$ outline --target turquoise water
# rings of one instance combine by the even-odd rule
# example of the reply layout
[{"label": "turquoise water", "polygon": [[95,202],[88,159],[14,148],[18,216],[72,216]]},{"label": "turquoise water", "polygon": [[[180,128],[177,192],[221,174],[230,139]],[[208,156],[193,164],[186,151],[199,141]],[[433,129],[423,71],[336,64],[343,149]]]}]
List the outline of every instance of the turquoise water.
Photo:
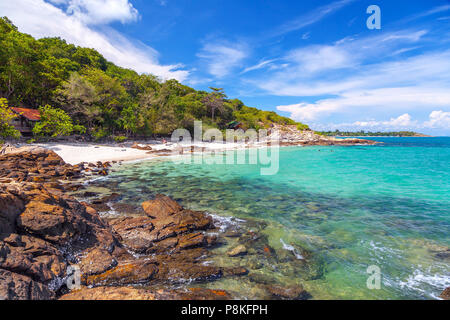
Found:
[{"label": "turquoise water", "polygon": [[[205,210],[219,215],[262,220],[269,224],[264,231],[273,247],[280,249],[284,243],[297,245],[307,250],[320,261],[320,276],[303,279],[301,274],[290,274],[279,281],[295,281],[296,276],[314,299],[435,299],[444,288],[450,286],[450,138],[375,138],[385,143],[375,146],[327,147],[286,147],[280,149],[280,170],[274,176],[261,176],[258,165],[217,165],[179,164],[166,160],[147,161],[124,165],[108,178],[109,184],[126,195],[124,201],[139,203],[158,193],[168,194],[190,208]],[[367,268],[372,265],[379,266],[381,273],[381,289],[367,289]],[[238,282],[224,282],[213,286],[241,286]]]}]

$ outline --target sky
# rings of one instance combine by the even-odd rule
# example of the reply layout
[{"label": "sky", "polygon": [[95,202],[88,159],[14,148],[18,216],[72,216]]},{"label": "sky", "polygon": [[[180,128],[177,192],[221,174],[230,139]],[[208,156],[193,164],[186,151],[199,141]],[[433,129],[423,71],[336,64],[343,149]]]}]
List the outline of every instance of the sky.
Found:
[{"label": "sky", "polygon": [[[308,0],[106,0],[15,0],[0,2],[0,15],[9,17],[21,31],[37,37],[59,36],[71,43],[96,49],[112,62],[142,73],[152,73],[163,79],[174,78],[189,86],[204,90],[211,86],[224,88],[229,97],[241,99],[246,105],[273,111],[308,124],[315,130],[357,130],[376,131],[411,130],[428,134],[450,136],[450,0]],[[380,29],[369,29],[366,22],[372,14],[366,11],[371,4],[380,7],[381,21]]]}]

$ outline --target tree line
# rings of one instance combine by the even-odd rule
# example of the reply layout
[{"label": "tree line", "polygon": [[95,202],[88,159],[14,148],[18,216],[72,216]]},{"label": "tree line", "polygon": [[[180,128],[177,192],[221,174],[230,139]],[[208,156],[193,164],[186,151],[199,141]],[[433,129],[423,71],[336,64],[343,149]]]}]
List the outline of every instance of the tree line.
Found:
[{"label": "tree line", "polygon": [[[0,19],[0,97],[5,99],[3,105],[39,108],[47,120],[52,115],[71,123],[68,127],[74,130],[63,130],[64,133],[75,131],[83,132],[97,139],[114,136],[135,136],[168,135],[177,128],[192,130],[194,120],[202,120],[205,129],[212,128],[225,129],[230,121],[240,121],[244,129],[268,127],[273,123],[295,125],[304,128],[308,127],[275,113],[246,106],[241,100],[228,98],[222,88],[213,88],[209,91],[196,90],[173,79],[164,81],[151,74],[139,74],[133,70],[122,68],[107,60],[96,50],[73,45],[60,38],[48,38],[36,39],[27,34],[21,33],[6,16]],[[55,134],[45,130],[41,127],[38,134],[49,135]],[[67,119],[61,112],[67,114]]]},{"label": "tree line", "polygon": [[381,131],[375,132],[367,132],[362,130],[360,131],[353,131],[355,132],[348,131],[342,131],[336,130],[334,131],[325,131],[317,132],[320,134],[326,136],[385,136],[404,137],[418,136],[418,133],[410,131],[401,131],[379,132]]}]

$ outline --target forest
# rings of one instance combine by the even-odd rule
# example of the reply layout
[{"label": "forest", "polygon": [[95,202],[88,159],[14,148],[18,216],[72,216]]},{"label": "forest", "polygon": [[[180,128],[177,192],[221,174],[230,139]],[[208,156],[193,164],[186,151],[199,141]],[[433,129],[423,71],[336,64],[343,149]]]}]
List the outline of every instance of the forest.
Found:
[{"label": "forest", "polygon": [[[48,38],[36,39],[29,35],[21,32],[6,16],[0,19],[0,96],[3,100],[2,106],[31,108],[40,110],[45,119],[49,119],[56,123],[63,121],[70,122],[66,129],[54,131],[50,130],[48,125],[42,124],[33,131],[35,135],[52,136],[67,135],[76,132],[98,139],[110,137],[136,137],[170,135],[177,127],[192,130],[194,120],[202,120],[204,129],[212,128],[226,129],[230,122],[241,122],[243,129],[268,127],[273,123],[295,125],[305,129],[309,127],[276,113],[247,106],[240,100],[228,98],[223,89],[211,87],[209,91],[196,90],[173,79],[164,81],[151,74],[139,74],[133,70],[122,68],[107,60],[96,50],[73,45],[60,38]],[[58,116],[57,121],[51,116]]]}]

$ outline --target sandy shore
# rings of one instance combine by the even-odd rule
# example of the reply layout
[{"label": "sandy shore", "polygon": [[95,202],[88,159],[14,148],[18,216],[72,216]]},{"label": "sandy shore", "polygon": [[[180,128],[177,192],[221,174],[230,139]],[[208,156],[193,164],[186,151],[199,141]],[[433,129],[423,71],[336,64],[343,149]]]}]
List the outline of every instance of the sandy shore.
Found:
[{"label": "sandy shore", "polygon": [[52,150],[60,156],[66,162],[72,165],[78,164],[82,162],[90,162],[94,163],[99,161],[103,162],[110,161],[129,161],[150,159],[170,154],[176,155],[179,148],[189,149],[192,145],[205,152],[212,152],[223,151],[233,149],[242,149],[246,147],[254,147],[257,145],[247,145],[243,143],[224,144],[222,143],[210,143],[180,144],[153,142],[142,144],[140,146],[150,146],[153,150],[141,150],[127,146],[123,146],[105,145],[92,143],[86,144],[66,144],[60,143],[42,144],[38,144],[38,146]]}]

